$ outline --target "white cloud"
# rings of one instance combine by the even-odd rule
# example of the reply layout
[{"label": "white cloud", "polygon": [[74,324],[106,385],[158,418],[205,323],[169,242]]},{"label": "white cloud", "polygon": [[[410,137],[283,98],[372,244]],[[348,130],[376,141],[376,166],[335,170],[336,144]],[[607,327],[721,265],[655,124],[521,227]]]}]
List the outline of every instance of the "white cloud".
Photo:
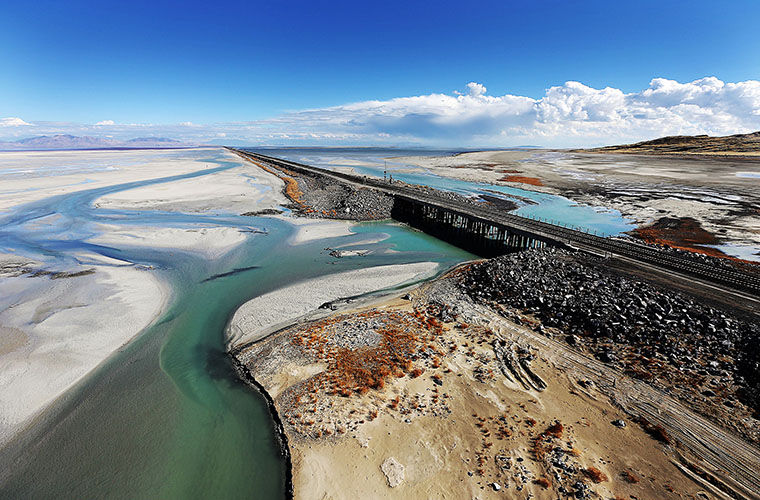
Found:
[{"label": "white cloud", "polygon": [[95,126],[111,126],[115,125],[115,122],[112,120],[104,120],[96,123]]},{"label": "white cloud", "polygon": [[[505,146],[530,144],[551,147],[587,146],[637,141],[668,135],[685,134],[725,135],[760,130],[760,81],[726,83],[712,76],[684,83],[662,78],[654,78],[645,89],[628,94],[614,87],[598,89],[573,81],[550,88],[539,98],[508,94],[491,97],[482,83],[470,82],[463,93],[424,95],[365,101],[324,108],[297,111],[258,121],[202,125],[186,122],[168,125],[146,124],[115,124],[109,121],[107,132],[120,140],[145,135],[169,137],[189,142],[220,142],[256,144],[407,144],[445,146]],[[104,132],[99,126],[46,122],[37,122],[22,129],[6,128],[5,137],[19,137],[19,129],[26,135],[65,133],[76,135],[96,135]],[[15,126],[27,123],[17,118],[5,118],[0,123]]]},{"label": "white cloud", "polygon": [[26,122],[20,118],[16,117],[9,117],[5,118],[0,118],[0,127],[12,127],[27,126],[31,126],[31,124]]},{"label": "white cloud", "polygon": [[760,130],[760,81],[725,83],[713,76],[685,83],[659,78],[652,79],[648,87],[638,92],[627,93],[612,87],[597,89],[572,81],[548,89],[540,100],[518,95],[489,96],[482,84],[472,82],[467,85],[467,94],[435,94],[396,98],[385,101],[368,101],[286,114],[274,119],[247,124],[250,131],[274,128],[291,132],[347,134],[365,142],[414,143],[440,145],[499,145],[534,144],[559,147],[596,145],[639,140],[674,134],[698,134],[725,135]]},{"label": "white cloud", "polygon": [[475,97],[483,95],[487,92],[487,88],[483,85],[479,83],[473,82],[467,83],[467,86],[469,95]]}]

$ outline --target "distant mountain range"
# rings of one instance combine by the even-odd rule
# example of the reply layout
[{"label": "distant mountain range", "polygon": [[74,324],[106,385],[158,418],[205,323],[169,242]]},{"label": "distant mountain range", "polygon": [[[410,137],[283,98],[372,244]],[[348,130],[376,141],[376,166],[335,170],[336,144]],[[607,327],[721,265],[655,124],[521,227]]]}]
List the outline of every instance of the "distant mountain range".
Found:
[{"label": "distant mountain range", "polygon": [[754,133],[715,137],[706,135],[688,136],[670,136],[648,141],[631,144],[595,148],[587,151],[613,153],[665,154],[674,155],[700,155],[723,156],[744,156],[753,157],[760,156],[760,131]]},{"label": "distant mountain range", "polygon": [[58,135],[40,136],[22,139],[17,141],[7,142],[0,141],[0,150],[47,150],[74,149],[78,150],[87,149],[134,149],[157,148],[184,148],[198,146],[194,144],[190,144],[168,138],[156,137],[141,137],[123,141],[107,138],[88,136]]}]

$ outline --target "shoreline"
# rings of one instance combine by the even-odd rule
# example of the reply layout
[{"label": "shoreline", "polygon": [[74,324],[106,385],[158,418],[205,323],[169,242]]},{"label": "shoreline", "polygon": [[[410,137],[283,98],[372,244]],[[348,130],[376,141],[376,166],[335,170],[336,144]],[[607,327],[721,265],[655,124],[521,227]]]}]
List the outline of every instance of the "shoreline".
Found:
[{"label": "shoreline", "polygon": [[229,350],[239,350],[242,346],[254,343],[286,325],[305,317],[312,316],[322,309],[330,311],[325,305],[343,299],[377,292],[384,289],[398,286],[432,276],[439,267],[433,261],[407,264],[384,265],[328,274],[320,277],[298,282],[256,297],[243,304],[235,311],[225,330],[226,343]]},{"label": "shoreline", "polygon": [[[760,190],[753,183],[753,177],[736,176],[736,162],[743,162],[749,166],[756,165],[751,159],[729,158],[722,160],[709,157],[691,157],[683,159],[666,155],[648,155],[570,150],[542,150],[538,151],[480,151],[440,157],[399,157],[394,160],[406,163],[416,169],[427,170],[438,176],[466,181],[488,183],[565,197],[581,205],[614,209],[633,221],[638,228],[644,229],[664,219],[693,219],[718,240],[719,248],[706,251],[714,255],[721,252],[727,256],[746,259],[750,253],[760,253],[760,217],[755,209],[760,203]],[[527,182],[507,182],[509,178]],[[760,263],[760,255],[755,255],[755,261]]]},{"label": "shoreline", "polygon": [[[211,223],[213,219],[164,224],[159,216],[154,222],[150,212],[131,219],[143,225],[122,225],[120,218],[92,221],[89,213],[98,213],[99,203],[106,199],[108,208],[131,209],[144,205],[152,211],[157,200],[161,210],[207,212],[213,209],[236,215],[238,206],[245,209],[268,209],[286,200],[279,192],[280,180],[241,161],[231,169],[186,179],[174,179],[176,174],[199,173],[221,159],[234,162],[238,158],[221,148],[195,148],[185,157],[165,148],[141,155],[135,150],[124,151],[8,152],[0,155],[0,178],[10,177],[0,193],[0,207],[34,230],[56,239],[67,224],[92,225],[96,231],[81,231],[82,242],[126,251],[125,257],[109,257],[89,249],[59,250],[53,242],[52,258],[36,259],[25,257],[23,246],[0,256],[0,269],[5,293],[0,298],[0,327],[4,333],[0,349],[0,366],[5,376],[0,388],[0,447],[13,442],[38,422],[36,418],[151,327],[167,311],[176,293],[167,277],[147,266],[130,261],[129,249],[157,248],[165,257],[171,250],[215,258],[234,250],[249,236],[236,227]],[[30,220],[12,214],[25,204],[40,205],[63,194],[80,203],[79,191],[85,191],[80,200],[86,208]],[[87,191],[122,184],[127,189],[89,200]],[[22,178],[16,173],[19,164],[30,158],[30,174]],[[209,176],[223,182],[213,190],[202,189]],[[167,183],[149,184],[150,180],[162,177],[174,178]],[[32,191],[23,189],[40,180],[42,185]],[[75,168],[67,169],[59,166],[73,160]],[[46,240],[40,238],[40,247],[45,248]],[[147,181],[147,185],[134,187],[136,183]],[[196,195],[200,184],[203,196]],[[29,390],[32,396],[19,396]]]},{"label": "shoreline", "polygon": [[[612,472],[615,463],[628,464],[621,474],[625,477],[640,477],[655,474],[678,492],[696,491],[700,488],[715,488],[699,477],[704,474],[720,488],[752,495],[745,477],[721,474],[719,469],[728,470],[734,452],[743,454],[744,460],[753,453],[753,447],[708,423],[683,408],[679,402],[666,396],[667,410],[665,414],[652,413],[647,405],[662,399],[657,390],[601,363],[556,341],[534,333],[519,321],[514,322],[478,306],[471,308],[462,302],[444,300],[453,310],[443,309],[437,312],[444,337],[450,339],[474,335],[470,350],[476,349],[474,356],[459,351],[441,356],[442,361],[424,356],[414,364],[422,368],[422,376],[412,374],[400,379],[391,378],[383,385],[343,397],[331,394],[330,384],[316,383],[327,368],[322,363],[331,361],[315,361],[310,354],[296,354],[290,345],[308,346],[326,324],[341,338],[352,329],[339,326],[354,317],[369,314],[382,318],[414,311],[430,301],[453,297],[446,291],[446,280],[468,269],[473,264],[465,263],[451,269],[441,277],[417,286],[409,293],[411,300],[400,300],[401,293],[361,304],[357,307],[341,310],[324,319],[294,322],[271,335],[248,344],[231,353],[272,400],[290,447],[295,491],[300,498],[320,498],[326,494],[349,494],[357,488],[338,478],[359,474],[369,474],[360,491],[401,498],[417,497],[419,491],[427,491],[423,484],[449,484],[453,470],[469,485],[483,475],[465,473],[469,465],[455,457],[469,450],[455,453],[460,447],[438,449],[442,444],[436,445],[437,468],[441,474],[425,473],[419,477],[426,459],[407,454],[412,451],[394,438],[399,432],[412,433],[418,441],[425,428],[437,429],[436,434],[455,424],[456,431],[450,429],[444,433],[458,441],[469,432],[480,433],[481,423],[469,421],[469,413],[476,410],[483,419],[484,412],[501,411],[514,405],[509,399],[527,397],[526,404],[535,411],[547,413],[552,397],[562,401],[556,422],[562,421],[566,433],[572,433],[574,446],[584,454],[604,454],[605,460],[594,466],[584,461],[588,470],[601,467],[603,481],[586,481],[584,488],[594,489],[604,496],[642,487],[650,488],[649,498],[657,491],[660,498],[669,497],[667,491],[622,479]],[[477,366],[484,353],[479,345],[493,335],[497,338],[518,338],[516,346],[528,341],[534,364],[525,364],[519,347],[514,365],[502,365],[503,374],[489,374]],[[592,419],[588,423],[596,433],[582,437],[582,426],[568,426],[566,413],[572,406],[573,412],[583,414],[591,410],[569,400],[579,397],[601,411],[601,421]],[[488,496],[492,483],[511,491],[512,478],[493,468],[471,493]],[[507,440],[519,439],[524,432],[531,436],[553,421],[549,417],[545,424],[530,424],[517,434],[515,429],[508,431],[497,425],[496,433],[504,432]],[[550,476],[545,486],[541,477],[533,475],[536,479],[529,489],[539,498],[546,498],[559,479]],[[699,439],[689,438],[691,432],[707,432],[719,452],[717,456],[708,453]],[[614,426],[607,427],[615,414],[623,410],[623,422],[630,421],[627,432],[616,431]],[[397,465],[401,460],[401,482],[385,472],[389,455]],[[587,439],[600,433],[609,434],[608,443],[601,448]],[[626,458],[633,449],[634,458],[645,452],[646,461],[632,467],[631,458]],[[397,407],[410,409],[406,423],[394,415]],[[418,394],[431,394],[419,408],[412,397]],[[483,442],[487,445],[483,453],[491,453],[489,442],[499,443],[486,434]],[[475,361],[474,378],[461,368]],[[663,425],[670,437],[658,438],[658,425]],[[456,393],[461,375],[472,378]],[[462,398],[472,402],[457,410],[457,402]],[[523,464],[533,469],[536,458],[528,458]],[[636,423],[636,419],[644,415],[653,423]],[[246,358],[259,360],[254,364],[246,364]],[[674,451],[680,445],[687,447],[679,453]],[[512,453],[523,448],[515,443]],[[398,397],[391,399],[394,394],[402,395],[400,407]],[[675,415],[684,420],[668,421]],[[467,341],[455,340],[457,344],[467,345]],[[445,391],[441,400],[439,387]],[[447,416],[447,406],[454,412]],[[441,452],[452,458],[443,459]],[[490,346],[490,339],[482,345]],[[422,393],[418,392],[424,387],[429,387]],[[325,338],[330,346],[329,334]],[[708,461],[698,466],[700,460]],[[243,351],[251,351],[247,357]],[[423,313],[423,318],[431,312]]]},{"label": "shoreline", "polygon": [[[34,361],[25,360],[27,355],[9,357],[13,352],[6,353],[2,360],[5,371],[21,362],[28,368],[22,373],[12,369],[16,377],[4,383],[2,399],[11,398],[24,404],[5,404],[3,429],[0,438],[0,448],[9,445],[27,431],[46,410],[67,393],[82,383],[117,354],[122,349],[147,331],[167,311],[175,292],[164,279],[151,274],[149,278],[155,293],[147,296],[144,288],[131,290],[123,282],[125,272],[138,273],[149,273],[130,267],[91,266],[96,271],[86,277],[90,283],[71,283],[64,286],[65,293],[72,295],[83,294],[88,295],[99,287],[106,287],[109,298],[118,302],[121,312],[120,317],[125,318],[123,302],[127,293],[132,301],[138,298],[152,307],[150,316],[134,323],[128,321],[129,326],[126,332],[111,331],[110,346],[89,344],[87,332],[80,328],[79,337],[72,336],[67,322],[62,325],[66,331],[66,341],[74,344],[59,347],[51,354],[50,332],[60,327],[51,324],[43,333],[22,330],[29,339],[38,339],[29,356],[33,356]],[[26,294],[27,300],[21,299],[20,308],[40,299],[35,290],[43,283],[32,283],[31,288]],[[31,382],[41,387],[33,393],[37,399],[33,404],[29,398],[16,398],[12,395],[20,391],[26,393]],[[44,376],[30,380],[25,374],[29,372],[35,373],[45,371]],[[74,355],[76,360],[60,368],[60,359],[66,359]],[[4,329],[15,320],[4,315],[2,319]],[[141,306],[132,308],[129,314],[140,314],[145,308]],[[146,276],[135,276],[129,280],[144,283]],[[48,280],[46,276],[31,279],[22,274],[19,279]],[[98,317],[109,316],[101,311],[93,314]],[[101,302],[86,307],[103,307]],[[79,276],[63,280],[82,280]],[[81,353],[90,353],[89,357],[81,357]],[[53,353],[56,359],[47,359]],[[39,365],[52,364],[46,368]],[[105,282],[101,281],[105,273]]]},{"label": "shoreline", "polygon": [[292,500],[294,496],[292,457],[288,437],[285,431],[284,425],[276,409],[274,401],[264,387],[253,376],[244,364],[240,362],[232,351],[228,351],[226,355],[233,367],[234,371],[241,381],[250,385],[265,399],[279,445],[280,452],[285,462],[285,484],[286,500]]}]

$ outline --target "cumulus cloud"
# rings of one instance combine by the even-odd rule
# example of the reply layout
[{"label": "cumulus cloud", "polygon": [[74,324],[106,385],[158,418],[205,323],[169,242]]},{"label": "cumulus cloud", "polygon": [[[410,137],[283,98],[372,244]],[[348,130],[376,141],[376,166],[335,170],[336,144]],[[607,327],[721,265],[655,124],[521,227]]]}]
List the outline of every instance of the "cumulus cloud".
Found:
[{"label": "cumulus cloud", "polygon": [[12,127],[27,126],[31,126],[31,124],[26,122],[20,118],[16,117],[9,117],[5,118],[0,118],[0,127]]},{"label": "cumulus cloud", "polygon": [[473,82],[467,83],[468,95],[475,97],[483,95],[487,92],[487,88],[483,85],[479,83]]},{"label": "cumulus cloud", "polygon": [[406,141],[415,143],[441,145],[498,145],[535,144],[547,146],[584,146],[649,139],[665,135],[688,134],[726,135],[760,130],[760,81],[725,83],[713,76],[686,83],[660,78],[654,78],[646,89],[628,94],[613,87],[598,89],[573,81],[549,88],[540,99],[516,95],[488,96],[484,85],[472,81],[466,85],[467,93],[437,94],[397,98],[384,101],[367,101],[339,106],[298,112],[251,124],[251,130],[269,127],[289,130],[291,134],[308,131],[356,136],[368,142],[393,142]]},{"label": "cumulus cloud", "polygon": [[104,120],[96,123],[95,126],[110,126],[115,125],[115,122],[112,120]]},{"label": "cumulus cloud", "polygon": [[760,80],[726,83],[713,76],[684,83],[656,77],[643,90],[627,93],[613,87],[594,88],[573,80],[550,88],[539,98],[509,94],[498,96],[488,95],[485,85],[472,81],[460,92],[438,93],[381,100],[372,100],[282,114],[269,119],[246,122],[207,124],[180,123],[172,125],[146,124],[116,124],[109,120],[94,126],[41,122],[19,129],[8,128],[27,123],[17,118],[2,119],[6,137],[33,134],[70,133],[74,135],[109,134],[121,139],[147,135],[169,137],[189,142],[274,145],[283,144],[370,144],[456,146],[508,146],[529,144],[550,147],[582,147],[644,140],[666,135],[691,134],[726,135],[760,130]]}]

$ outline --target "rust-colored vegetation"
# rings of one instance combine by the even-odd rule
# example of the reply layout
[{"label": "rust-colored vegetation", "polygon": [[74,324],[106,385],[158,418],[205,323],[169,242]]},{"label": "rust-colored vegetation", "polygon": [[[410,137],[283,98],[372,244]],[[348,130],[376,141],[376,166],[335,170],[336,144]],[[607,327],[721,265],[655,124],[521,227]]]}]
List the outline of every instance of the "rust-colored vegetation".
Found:
[{"label": "rust-colored vegetation", "polygon": [[[256,165],[267,172],[280,178],[286,183],[285,189],[285,193],[288,198],[307,212],[314,211],[306,206],[303,200],[303,193],[300,189],[296,180],[266,166],[248,157],[249,160]],[[295,175],[294,173],[287,171],[283,169],[286,174]]]},{"label": "rust-colored vegetation", "polygon": [[647,433],[655,439],[663,443],[667,444],[671,444],[672,440],[669,434],[664,427],[658,424],[653,424],[649,422],[646,418],[641,417],[635,420]]},{"label": "rust-colored vegetation", "polygon": [[543,186],[542,182],[539,178],[517,175],[507,175],[498,180],[504,182],[520,183],[525,184],[536,186]]},{"label": "rust-colored vegetation", "polygon": [[724,258],[739,262],[749,262],[729,256],[720,250],[704,245],[716,245],[720,243],[717,237],[703,228],[697,220],[689,217],[674,218],[670,217],[663,217],[647,227],[641,227],[634,230],[631,233],[648,243],[660,245],[719,258]]},{"label": "rust-colored vegetation", "polygon": [[608,477],[602,471],[597,468],[592,466],[588,468],[583,471],[584,475],[587,477],[593,482],[598,484],[599,483],[608,481]]},{"label": "rust-colored vegetation", "polygon": [[294,202],[303,207],[306,207],[302,199],[303,193],[298,186],[297,181],[290,177],[282,177],[286,184],[285,191],[286,196]]},{"label": "rust-colored vegetation", "polygon": [[552,484],[550,480],[548,478],[544,477],[539,477],[539,478],[533,481],[533,483],[542,487],[546,489],[550,488]]},{"label": "rust-colored vegetation", "polygon": [[551,449],[550,443],[556,439],[561,439],[564,432],[564,426],[557,420],[544,431],[535,438],[533,442],[533,453],[536,459],[543,459],[547,451]]},{"label": "rust-colored vegetation", "polygon": [[544,433],[544,436],[550,436],[558,439],[562,438],[564,427],[559,421],[555,421]]},{"label": "rust-colored vegetation", "polygon": [[640,482],[640,479],[635,475],[631,472],[626,470],[621,473],[621,476],[623,480],[630,484],[635,484]]},{"label": "rust-colored vegetation", "polygon": [[[426,371],[422,365],[414,366],[414,361],[432,358],[432,351],[429,346],[442,332],[441,324],[418,312],[414,314],[403,312],[384,312],[373,310],[359,313],[358,317],[363,320],[382,319],[383,326],[375,331],[381,337],[377,345],[353,349],[330,342],[334,331],[345,318],[341,316],[324,319],[315,323],[306,331],[302,331],[293,335],[292,342],[308,355],[326,363],[329,369],[310,379],[305,389],[307,393],[322,390],[329,394],[348,397],[354,394],[364,394],[371,390],[382,390],[390,376],[402,377],[407,374],[414,379]],[[398,407],[399,397],[390,403]],[[356,320],[357,315],[351,315]]]}]

